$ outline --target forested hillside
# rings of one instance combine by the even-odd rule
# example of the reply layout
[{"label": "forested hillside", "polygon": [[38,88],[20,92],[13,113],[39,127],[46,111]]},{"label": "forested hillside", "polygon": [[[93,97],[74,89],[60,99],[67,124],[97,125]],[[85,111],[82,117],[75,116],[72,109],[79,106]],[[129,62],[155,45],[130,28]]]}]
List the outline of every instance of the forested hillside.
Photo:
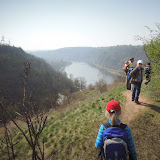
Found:
[{"label": "forested hillside", "polygon": [[98,58],[95,59],[95,63],[96,63],[107,68],[115,69],[117,70],[121,70],[121,72],[124,65],[125,61],[129,60],[132,56],[133,57],[135,58],[135,62],[140,59],[141,59],[145,62],[149,61],[148,60],[145,55],[144,51],[142,50],[142,46],[123,45],[122,45],[120,46],[116,46],[103,48],[103,51],[101,51],[98,57]]},{"label": "forested hillside", "polygon": [[46,51],[37,51],[33,52],[31,51],[32,54],[37,56],[43,58],[51,63],[53,62],[51,61],[63,61],[67,62],[80,61],[90,63],[90,64],[95,63],[105,67],[118,70],[122,70],[122,68],[124,64],[125,61],[130,59],[130,57],[134,57],[136,62],[138,59],[142,59],[144,62],[148,61],[143,50],[142,51],[142,46],[122,45],[118,46],[108,47],[71,47],[54,50]]},{"label": "forested hillside", "polygon": [[99,50],[99,48],[91,47],[68,47],[64,48],[61,48],[56,50],[42,51],[31,51],[31,55],[32,54],[50,61],[53,60],[59,61],[60,60],[71,61],[69,62],[74,61],[87,61],[93,58],[98,54]]},{"label": "forested hillside", "polygon": [[32,96],[33,100],[37,102],[41,107],[45,104],[45,108],[55,107],[54,105],[56,100],[58,97],[58,93],[60,93],[67,89],[68,92],[72,92],[76,91],[71,81],[63,75],[59,73],[52,69],[53,68],[43,60],[34,56],[24,52],[21,48],[12,47],[10,46],[0,45],[0,90],[2,95],[5,95],[8,91],[8,98],[14,103],[18,102],[23,99],[22,98],[23,94],[23,87],[21,81],[21,76],[20,72],[23,72],[24,64],[24,62],[28,60],[31,64],[31,67],[28,82],[28,92],[32,92]]}]

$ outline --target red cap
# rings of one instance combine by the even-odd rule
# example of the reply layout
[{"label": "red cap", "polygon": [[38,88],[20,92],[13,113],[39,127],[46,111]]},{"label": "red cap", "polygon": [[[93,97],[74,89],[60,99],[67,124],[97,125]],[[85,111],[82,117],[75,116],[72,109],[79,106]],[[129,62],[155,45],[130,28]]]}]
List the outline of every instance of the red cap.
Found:
[{"label": "red cap", "polygon": [[111,102],[110,100],[107,104],[106,109],[109,113],[117,112],[116,113],[120,111],[121,109],[119,102],[112,100]]},{"label": "red cap", "polygon": [[150,62],[149,61],[146,65],[148,68],[150,66]]}]

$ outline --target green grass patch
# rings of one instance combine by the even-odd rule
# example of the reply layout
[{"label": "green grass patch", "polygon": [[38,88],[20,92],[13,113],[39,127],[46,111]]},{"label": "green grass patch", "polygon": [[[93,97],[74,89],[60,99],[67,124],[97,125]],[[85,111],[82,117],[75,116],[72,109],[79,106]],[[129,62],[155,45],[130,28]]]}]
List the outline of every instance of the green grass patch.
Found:
[{"label": "green grass patch", "polygon": [[160,151],[159,153],[160,145],[160,100],[159,102],[160,97],[155,96],[156,94],[149,84],[147,85],[143,84],[142,86],[142,90],[141,91],[143,95],[149,98],[150,98],[150,104],[146,104],[147,109],[146,110],[146,111],[141,113],[139,117],[134,121],[131,123],[132,136],[133,135],[136,148],[138,157],[138,159],[143,160],[159,160],[160,158]]},{"label": "green grass patch", "polygon": [[151,160],[159,160],[160,158],[160,151],[159,153],[160,145],[160,118],[159,113],[160,113],[160,109],[159,107],[159,112],[153,111],[152,109],[147,109],[149,110],[144,113],[142,113],[136,121],[132,122],[131,126],[132,132],[134,139],[138,157],[138,159]]},{"label": "green grass patch", "polygon": [[[74,107],[68,108],[65,110],[52,112],[54,113],[48,118],[50,119],[49,123],[40,136],[41,143],[44,139],[45,145],[45,155],[46,159],[55,159],[62,160],[60,159],[70,160],[85,159],[83,160],[93,159],[97,159],[98,152],[95,148],[95,143],[99,128],[102,123],[107,120],[105,117],[105,111],[106,105],[108,101],[113,100],[119,101],[122,109],[126,99],[121,92],[126,90],[125,85],[109,92],[100,93],[95,89],[87,92],[87,94],[82,92],[77,93],[86,98],[82,100],[77,102]],[[160,160],[160,154],[159,150],[160,146],[160,115],[159,117],[160,109],[160,104],[157,100],[149,105],[144,113],[140,113],[140,115],[135,121],[131,122],[130,126],[134,140],[139,160]],[[18,131],[13,138],[14,141],[21,140],[15,147],[15,151],[17,156],[17,160],[20,160],[23,156],[23,159],[31,159],[31,151],[28,145],[22,135]],[[149,84],[142,86],[142,94],[146,94],[150,99],[154,95],[154,91],[149,89],[150,88]],[[0,152],[1,159],[6,159],[5,155]],[[25,133],[27,132],[25,129]]]},{"label": "green grass patch", "polygon": [[152,79],[151,82],[148,83],[148,85],[143,84],[142,87],[142,93],[143,93],[148,97],[152,99],[156,102],[159,102],[160,104],[160,91],[155,89],[152,83]]},{"label": "green grass patch", "polygon": [[[58,160],[65,159],[71,160],[84,159],[95,159],[98,153],[95,148],[95,143],[99,128],[102,123],[107,120],[105,117],[105,111],[106,105],[108,101],[113,100],[119,101],[122,107],[125,101],[125,97],[122,95],[121,91],[125,90],[124,86],[121,87],[110,92],[100,93],[96,90],[91,90],[92,94],[87,91],[87,94],[82,92],[77,93],[85,98],[73,107],[67,110],[59,111],[54,112],[51,117],[48,118],[50,119],[49,123],[40,136],[40,142],[45,141],[45,155],[46,159],[60,159]],[[29,159],[31,155],[31,151],[21,134],[17,134],[16,139],[21,139],[21,140],[15,149],[18,158],[16,159],[21,159],[22,153],[24,158],[25,159]],[[82,95],[85,94],[85,96]],[[1,157],[1,152],[0,155]]]}]

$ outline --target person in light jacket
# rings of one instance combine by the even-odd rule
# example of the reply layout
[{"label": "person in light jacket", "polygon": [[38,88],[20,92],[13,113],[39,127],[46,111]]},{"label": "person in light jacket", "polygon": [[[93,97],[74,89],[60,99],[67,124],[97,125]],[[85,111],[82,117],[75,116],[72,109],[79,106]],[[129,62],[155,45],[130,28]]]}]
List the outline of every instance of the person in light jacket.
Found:
[{"label": "person in light jacket", "polygon": [[140,92],[141,90],[141,86],[143,79],[143,73],[142,75],[143,67],[142,69],[143,62],[142,60],[138,60],[137,62],[137,66],[132,70],[130,74],[131,78],[131,83],[133,84],[132,93],[132,101],[135,101],[135,103],[140,104],[139,99]]}]

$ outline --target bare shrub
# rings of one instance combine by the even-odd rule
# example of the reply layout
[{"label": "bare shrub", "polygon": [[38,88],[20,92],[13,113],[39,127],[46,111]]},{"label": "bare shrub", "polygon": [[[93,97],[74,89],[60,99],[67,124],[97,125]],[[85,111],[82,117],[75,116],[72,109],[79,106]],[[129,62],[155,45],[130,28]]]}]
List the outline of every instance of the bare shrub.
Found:
[{"label": "bare shrub", "polygon": [[117,75],[117,79],[115,81],[116,84],[117,82],[120,83],[124,83],[126,80],[126,76],[124,75],[119,76],[121,75]]},{"label": "bare shrub", "polygon": [[77,100],[77,99],[82,100],[84,99],[84,95],[82,90],[80,90],[80,91],[75,93],[71,93],[67,90],[63,91],[62,93],[64,97],[63,102],[61,105],[61,106],[64,105],[68,105]]},{"label": "bare shrub", "polygon": [[97,83],[96,81],[96,86],[101,93],[104,92],[108,91],[107,90],[107,83],[102,79],[100,79]]},{"label": "bare shrub", "polygon": [[[4,131],[3,136],[4,137],[0,138],[0,150],[1,150],[3,154],[7,156],[9,160],[13,159],[14,160],[15,160],[16,157],[14,147],[19,141],[13,142],[13,138],[12,138],[13,136],[10,130],[9,129],[8,123],[8,119],[7,115],[8,116],[5,112],[3,108],[4,107],[0,107],[0,114],[1,120],[0,118],[1,125],[1,129],[3,128]],[[5,100],[4,97],[1,97],[1,101],[0,102],[2,102],[2,100],[5,104]]]},{"label": "bare shrub", "polygon": [[94,90],[95,87],[91,84],[88,86],[89,91],[90,90]]},{"label": "bare shrub", "polygon": [[60,94],[59,95],[59,99],[58,100],[60,101],[59,105],[62,105],[60,106],[65,105],[66,105],[70,104],[71,100],[71,92],[70,94],[69,90],[65,90]]}]

